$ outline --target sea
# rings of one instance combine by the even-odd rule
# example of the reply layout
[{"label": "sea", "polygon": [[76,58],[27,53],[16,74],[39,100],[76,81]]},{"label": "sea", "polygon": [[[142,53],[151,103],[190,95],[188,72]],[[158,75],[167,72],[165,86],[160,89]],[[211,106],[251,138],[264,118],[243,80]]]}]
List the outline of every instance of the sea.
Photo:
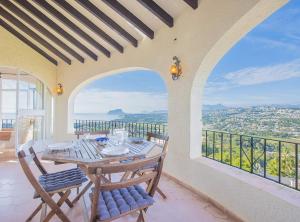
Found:
[{"label": "sea", "polygon": [[116,119],[120,119],[122,117],[118,115],[113,115],[105,113],[77,113],[73,114],[73,119],[76,120],[96,120],[111,121]]},{"label": "sea", "polygon": [[15,119],[16,118],[16,114],[14,113],[2,113],[2,114],[1,118],[4,119]]},{"label": "sea", "polygon": [[[98,120],[109,121],[122,118],[118,115],[112,115],[105,113],[75,113],[77,114],[73,114],[73,119],[80,120]],[[2,119],[15,119],[16,115],[15,113],[3,113],[2,115]]]}]

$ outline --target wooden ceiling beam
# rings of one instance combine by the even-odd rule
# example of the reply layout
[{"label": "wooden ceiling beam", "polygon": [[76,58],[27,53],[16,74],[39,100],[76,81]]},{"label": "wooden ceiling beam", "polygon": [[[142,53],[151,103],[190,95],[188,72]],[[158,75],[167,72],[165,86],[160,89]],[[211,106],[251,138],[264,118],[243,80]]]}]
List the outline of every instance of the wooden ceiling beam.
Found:
[{"label": "wooden ceiling beam", "polygon": [[0,3],[15,15],[17,16],[28,24],[35,29],[45,36],[50,39],[59,46],[66,51],[79,60],[79,61],[84,62],[84,58],[82,57],[75,51],[50,32],[48,30],[38,23],[33,19],[12,3],[9,1],[1,1]]},{"label": "wooden ceiling beam", "polygon": [[169,14],[162,8],[152,0],[138,0],[138,2],[144,6],[146,8],[152,13],[156,16],[163,22],[170,27],[173,27],[174,23],[174,21],[173,17]]},{"label": "wooden ceiling beam", "polygon": [[12,27],[0,18],[0,25],[9,32],[23,42],[34,50],[40,54],[48,60],[55,65],[58,65],[58,62],[53,58],[37,46],[26,38]]},{"label": "wooden ceiling beam", "polygon": [[97,26],[90,20],[81,13],[71,5],[67,2],[64,0],[53,0],[56,4],[72,16],[88,28],[111,45],[120,52],[123,53],[124,50],[122,45],[121,45],[107,34]]},{"label": "wooden ceiling beam", "polygon": [[1,6],[0,7],[0,15],[8,21],[13,24],[21,30],[28,35],[33,39],[38,42],[46,48],[64,61],[69,64],[71,64],[71,60],[66,56],[54,47],[41,37],[21,22],[15,17],[8,12]]},{"label": "wooden ceiling beam", "polygon": [[138,43],[138,41],[129,33],[119,25],[112,19],[104,13],[101,10],[88,0],[76,0],[79,4],[108,26],[109,27],[115,31],[120,35],[130,42],[133,46],[137,47]]},{"label": "wooden ceiling beam", "polygon": [[[128,21],[138,29],[151,39],[155,38],[154,37],[154,31],[152,30],[144,23],[126,8],[116,0],[101,0],[109,6],[120,15],[125,19]],[[86,2],[86,0],[78,0],[76,1],[82,2]],[[89,5],[92,3],[88,3],[85,5]]]},{"label": "wooden ceiling beam", "polygon": [[198,0],[184,0],[188,5],[194,9],[197,9],[198,7]]},{"label": "wooden ceiling beam", "polygon": [[108,57],[110,57],[110,52],[105,47],[100,44],[86,33],[71,21],[56,9],[46,1],[44,0],[32,0],[36,3],[51,14],[68,27],[84,39],[89,43],[99,50],[105,55]]},{"label": "wooden ceiling beam", "polygon": [[29,12],[36,17],[46,24],[55,31],[71,43],[76,47],[83,51],[93,59],[96,61],[97,61],[97,55],[85,46],[78,40],[70,34],[45,15],[30,3],[26,0],[14,0],[20,5]]}]

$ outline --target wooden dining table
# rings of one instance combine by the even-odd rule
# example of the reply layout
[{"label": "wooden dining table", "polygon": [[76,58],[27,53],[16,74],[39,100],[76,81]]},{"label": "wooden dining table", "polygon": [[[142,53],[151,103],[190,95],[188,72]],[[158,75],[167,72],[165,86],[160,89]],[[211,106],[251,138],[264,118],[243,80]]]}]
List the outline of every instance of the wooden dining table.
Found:
[{"label": "wooden dining table", "polygon": [[[45,150],[41,158],[44,160],[52,161],[58,164],[67,163],[73,163],[79,165],[89,166],[97,164],[106,163],[111,161],[125,159],[135,157],[145,156],[152,151],[157,144],[150,141],[144,140],[140,143],[135,143],[130,141],[130,140],[121,145],[129,148],[129,153],[124,155],[118,156],[104,156],[101,152],[106,146],[103,146],[94,140],[89,140],[83,139],[81,140],[73,141],[73,145],[72,148],[68,148],[59,150]],[[111,143],[110,143],[107,146],[117,146]]]},{"label": "wooden dining table", "polygon": [[[52,161],[58,164],[67,163],[71,163],[79,165],[90,166],[103,163],[104,164],[108,162],[121,160],[123,159],[139,157],[145,156],[151,152],[157,144],[150,141],[144,140],[140,143],[136,143],[128,141],[121,145],[129,148],[129,153],[124,155],[116,156],[107,156],[102,154],[101,152],[106,146],[99,145],[99,143],[94,140],[88,140],[82,139],[80,140],[73,141],[73,145],[72,148],[68,148],[59,150],[48,150],[46,149],[42,155],[42,160]],[[111,147],[116,145],[109,143],[107,146]]]},{"label": "wooden dining table", "polygon": [[[126,147],[129,149],[129,153],[119,156],[105,156],[100,152],[106,147],[93,140],[80,139],[80,140],[73,141],[73,145],[72,148],[61,149],[56,151],[50,150],[45,150],[41,157],[42,160],[52,161],[57,164],[75,164],[82,169],[90,180],[90,181],[81,192],[85,193],[92,185],[94,182],[95,174],[95,170],[101,165],[132,158],[138,158],[146,156],[152,151],[154,151],[157,146],[157,143],[145,140],[140,143],[136,143],[128,141],[121,145]],[[82,202],[83,209],[84,221],[89,221],[88,217],[89,213],[88,207],[89,203],[88,198],[83,195]],[[116,145],[109,143],[107,146],[111,147]],[[123,176],[124,178],[128,177],[127,172]],[[103,176],[103,179],[107,180],[106,177]]]}]

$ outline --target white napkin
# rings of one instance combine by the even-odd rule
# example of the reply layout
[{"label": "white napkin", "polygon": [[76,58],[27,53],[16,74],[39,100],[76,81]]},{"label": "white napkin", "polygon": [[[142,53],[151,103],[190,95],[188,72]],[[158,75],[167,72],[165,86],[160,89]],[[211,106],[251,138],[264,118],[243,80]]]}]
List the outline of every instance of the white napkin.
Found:
[{"label": "white napkin", "polygon": [[124,155],[128,153],[129,153],[129,148],[125,146],[110,146],[112,147],[107,147],[102,150],[101,153],[102,154],[108,156],[119,156]]},{"label": "white napkin", "polygon": [[73,144],[71,143],[64,142],[66,143],[59,143],[49,144],[48,147],[49,150],[63,150],[68,149],[73,147]]}]

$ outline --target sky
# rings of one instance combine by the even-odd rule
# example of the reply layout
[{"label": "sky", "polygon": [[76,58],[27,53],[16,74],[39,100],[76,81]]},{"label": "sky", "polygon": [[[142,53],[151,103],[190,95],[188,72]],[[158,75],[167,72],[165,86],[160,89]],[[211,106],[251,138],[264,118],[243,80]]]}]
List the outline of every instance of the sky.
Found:
[{"label": "sky", "polygon": [[74,113],[106,113],[111,110],[120,108],[127,113],[143,113],[156,111],[167,110],[167,91],[164,82],[157,72],[141,70],[139,71],[133,71],[117,74],[97,80],[93,82],[80,91],[75,100],[74,109]]},{"label": "sky", "polygon": [[204,104],[221,104],[233,106],[240,106],[270,104],[300,104],[300,12],[300,0],[293,0],[280,9],[251,31],[236,44],[221,60],[214,69],[207,82],[205,91]]},{"label": "sky", "polygon": [[[300,104],[300,10],[300,0],[293,0],[264,21],[246,35],[224,56],[211,73],[206,85],[204,99],[204,104],[222,104],[230,106],[240,106],[274,104]],[[118,108],[122,108],[125,112],[132,113],[148,112],[167,109],[167,93],[163,80],[156,73],[149,71],[133,71],[99,79],[95,81],[80,91],[75,101],[75,113],[105,113],[110,110]]]}]

